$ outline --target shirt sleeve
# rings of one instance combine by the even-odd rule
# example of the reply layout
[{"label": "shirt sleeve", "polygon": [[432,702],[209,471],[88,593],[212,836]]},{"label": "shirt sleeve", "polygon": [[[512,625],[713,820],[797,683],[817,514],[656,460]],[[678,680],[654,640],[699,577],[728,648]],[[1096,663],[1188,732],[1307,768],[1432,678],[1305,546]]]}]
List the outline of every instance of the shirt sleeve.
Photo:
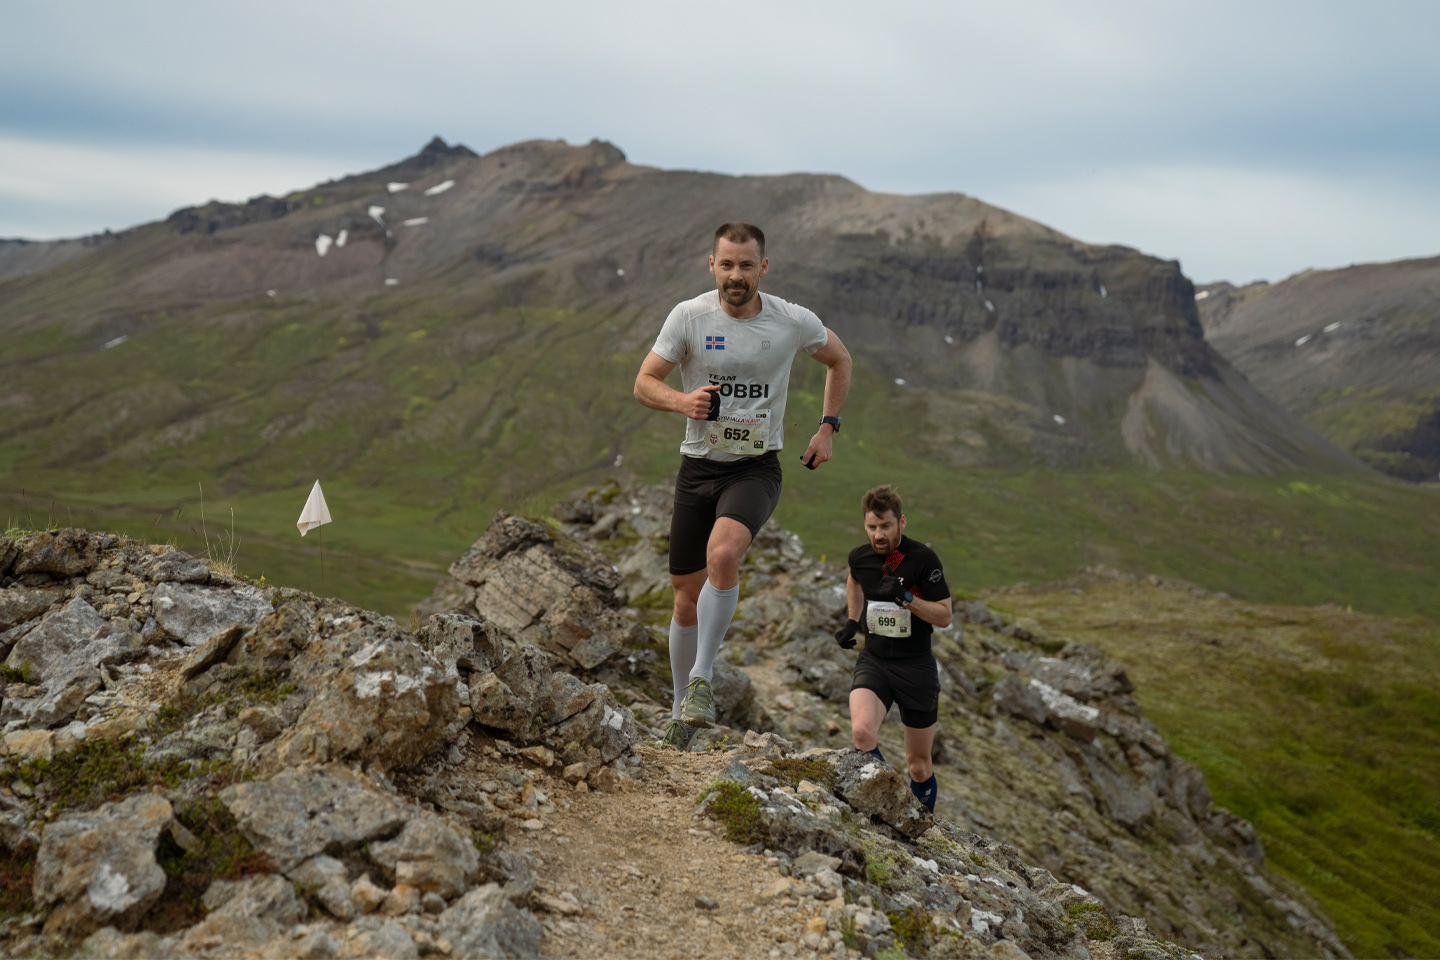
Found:
[{"label": "shirt sleeve", "polygon": [[812,355],[828,342],[828,334],[820,318],[811,310],[801,307],[797,311],[801,329],[800,336],[800,347],[807,355]]},{"label": "shirt sleeve", "polygon": [[677,305],[667,317],[652,349],[655,353],[671,363],[680,363],[689,358],[689,325],[684,311]]},{"label": "shirt sleeve", "polygon": [[927,549],[924,554],[919,573],[918,593],[926,601],[936,601],[951,597],[951,592],[943,572],[943,568],[937,554],[932,550]]}]

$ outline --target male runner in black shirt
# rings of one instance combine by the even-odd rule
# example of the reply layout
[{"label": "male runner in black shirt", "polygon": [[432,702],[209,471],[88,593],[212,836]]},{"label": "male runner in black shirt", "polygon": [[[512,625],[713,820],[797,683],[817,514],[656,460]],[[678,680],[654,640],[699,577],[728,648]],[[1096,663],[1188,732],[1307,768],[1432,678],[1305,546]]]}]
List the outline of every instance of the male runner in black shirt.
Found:
[{"label": "male runner in black shirt", "polygon": [[834,637],[843,649],[853,648],[857,632],[865,633],[865,645],[857,658],[850,700],[853,742],[857,750],[870,752],[883,761],[878,745],[878,730],[892,703],[899,702],[911,791],[932,813],[938,791],[930,753],[937,727],[939,686],[938,667],[930,648],[933,626],[948,627],[952,618],[952,599],[938,556],[929,547],[903,535],[906,523],[898,493],[887,484],[866,492],[861,504],[868,542],[850,552],[847,591],[849,621]]}]

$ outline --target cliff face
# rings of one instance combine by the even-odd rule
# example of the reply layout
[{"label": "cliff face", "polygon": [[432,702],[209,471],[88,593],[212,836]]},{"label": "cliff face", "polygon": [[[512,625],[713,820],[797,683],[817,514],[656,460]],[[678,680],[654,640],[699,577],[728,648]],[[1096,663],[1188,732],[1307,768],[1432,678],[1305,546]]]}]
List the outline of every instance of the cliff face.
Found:
[{"label": "cliff face", "polygon": [[[583,312],[608,351],[643,352],[670,305],[710,286],[703,259],[717,222],[747,218],[768,230],[772,271],[763,289],[812,307],[856,349],[864,371],[898,387],[881,400],[953,439],[944,445],[943,459],[959,464],[1196,464],[1215,471],[1273,471],[1305,466],[1346,467],[1345,457],[1247,388],[1200,335],[1191,286],[1176,265],[1123,248],[1086,245],[1024,218],[959,194],[904,197],[875,194],[836,176],[730,177],[636,166],[607,142],[578,147],[536,140],[479,156],[437,142],[401,164],[276,198],[189,208],[52,269],[33,256],[4,290],[0,330],[91,332],[91,349],[116,337],[160,333],[179,312],[190,317],[179,335],[189,337],[221,316],[288,305],[315,318],[376,313],[447,317],[430,332],[486,339],[499,351],[515,349],[502,332],[513,309]],[[62,349],[45,377],[75,363]],[[907,440],[919,455],[932,455],[922,441]],[[27,371],[16,368],[14,381],[22,391]],[[1156,388],[1153,368],[1164,372],[1165,388]],[[194,414],[172,403],[170,418]],[[255,392],[238,401],[254,410]]]},{"label": "cliff face", "polygon": [[1201,288],[1198,303],[1209,342],[1264,393],[1338,445],[1378,469],[1410,481],[1433,481],[1440,477],[1440,257],[1302,273],[1277,284],[1256,283],[1239,289],[1220,283]]}]

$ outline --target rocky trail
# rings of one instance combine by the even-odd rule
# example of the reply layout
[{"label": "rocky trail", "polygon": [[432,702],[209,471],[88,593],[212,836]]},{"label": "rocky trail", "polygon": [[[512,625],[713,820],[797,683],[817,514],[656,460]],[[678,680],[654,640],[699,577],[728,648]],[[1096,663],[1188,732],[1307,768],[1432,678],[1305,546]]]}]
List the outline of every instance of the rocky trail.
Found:
[{"label": "rocky trail", "polygon": [[912,799],[904,774],[848,748],[848,661],[828,637],[843,609],[843,574],[807,556],[795,536],[767,526],[745,563],[743,601],[715,677],[720,724],[685,754],[652,745],[668,707],[665,490],[608,485],[558,505],[549,519],[499,515],[409,625],[330,599],[231,578],[176,550],[68,528],[0,538],[0,724],[0,953],[9,956],[180,957],[804,956],[1031,957],[1348,956],[1318,907],[1267,870],[1250,824],[1213,805],[1201,774],[1172,753],[1133,702],[1125,669],[1093,648],[1046,636],[970,602],[936,644],[945,690],[936,758],[942,802],[933,818]]}]

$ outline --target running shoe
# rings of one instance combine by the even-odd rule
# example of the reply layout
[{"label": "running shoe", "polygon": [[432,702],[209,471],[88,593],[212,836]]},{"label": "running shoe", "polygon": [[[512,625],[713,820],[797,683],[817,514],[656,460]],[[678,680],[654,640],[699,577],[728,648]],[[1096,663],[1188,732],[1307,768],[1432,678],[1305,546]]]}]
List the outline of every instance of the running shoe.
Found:
[{"label": "running shoe", "polygon": [[673,747],[682,752],[688,751],[698,732],[699,728],[671,718],[667,723],[664,733],[660,740],[660,745]]},{"label": "running shoe", "polygon": [[701,677],[696,677],[687,684],[687,692],[682,705],[681,720],[692,727],[711,728],[715,722],[715,711],[711,682]]}]

